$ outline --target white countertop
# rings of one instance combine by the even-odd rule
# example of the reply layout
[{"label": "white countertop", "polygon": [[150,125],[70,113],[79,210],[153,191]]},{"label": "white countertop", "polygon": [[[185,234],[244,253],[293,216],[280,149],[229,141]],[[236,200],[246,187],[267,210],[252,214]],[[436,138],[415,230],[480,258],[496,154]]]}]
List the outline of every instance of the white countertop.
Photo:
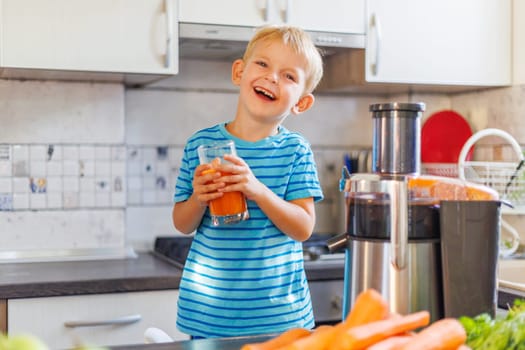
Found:
[{"label": "white countertop", "polygon": [[498,269],[498,283],[499,287],[502,287],[517,290],[525,293],[525,259],[500,259]]}]

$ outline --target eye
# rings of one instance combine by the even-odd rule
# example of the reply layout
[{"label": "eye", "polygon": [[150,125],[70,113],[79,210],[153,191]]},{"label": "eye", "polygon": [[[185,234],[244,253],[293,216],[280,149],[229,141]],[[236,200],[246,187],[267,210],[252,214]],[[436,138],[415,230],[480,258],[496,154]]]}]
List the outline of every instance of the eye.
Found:
[{"label": "eye", "polygon": [[256,61],[255,63],[260,66],[263,67],[267,67],[267,63],[263,61],[259,60],[260,61]]},{"label": "eye", "polygon": [[295,76],[289,73],[286,73],[285,75],[286,79],[288,79],[294,82],[296,82],[296,80]]}]

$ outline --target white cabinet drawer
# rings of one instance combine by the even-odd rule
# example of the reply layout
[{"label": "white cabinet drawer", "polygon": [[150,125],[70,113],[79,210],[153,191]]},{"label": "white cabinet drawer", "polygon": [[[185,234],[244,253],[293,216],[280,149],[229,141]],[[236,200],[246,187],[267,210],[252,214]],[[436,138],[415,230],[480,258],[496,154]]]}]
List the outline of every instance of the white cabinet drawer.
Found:
[{"label": "white cabinet drawer", "polygon": [[[74,348],[79,342],[90,345],[113,345],[136,344],[144,343],[143,333],[149,327],[160,327],[178,341],[188,337],[176,330],[176,322],[178,290],[100,294],[75,296],[17,299],[8,300],[8,334],[28,333],[38,336],[52,349]],[[75,326],[83,323],[85,326]]]}]

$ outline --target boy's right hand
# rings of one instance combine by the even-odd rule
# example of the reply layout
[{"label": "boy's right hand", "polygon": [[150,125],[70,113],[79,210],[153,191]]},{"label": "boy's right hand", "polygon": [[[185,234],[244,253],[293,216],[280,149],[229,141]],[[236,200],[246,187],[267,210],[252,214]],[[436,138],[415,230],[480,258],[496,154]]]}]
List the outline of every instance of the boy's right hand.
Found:
[{"label": "boy's right hand", "polygon": [[196,198],[200,204],[204,207],[208,205],[209,201],[220,197],[224,194],[216,190],[225,186],[225,182],[214,182],[213,180],[221,177],[220,173],[215,171],[210,164],[201,164],[196,167],[192,184],[193,184],[193,192]]}]

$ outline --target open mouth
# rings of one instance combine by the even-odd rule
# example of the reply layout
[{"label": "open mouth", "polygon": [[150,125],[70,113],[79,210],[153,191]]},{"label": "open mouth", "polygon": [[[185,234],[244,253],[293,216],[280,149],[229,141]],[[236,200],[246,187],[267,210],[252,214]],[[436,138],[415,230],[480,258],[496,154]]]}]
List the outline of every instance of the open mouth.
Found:
[{"label": "open mouth", "polygon": [[270,92],[266,90],[259,87],[255,87],[254,90],[258,95],[263,96],[269,100],[273,101],[274,100],[277,98]]}]

